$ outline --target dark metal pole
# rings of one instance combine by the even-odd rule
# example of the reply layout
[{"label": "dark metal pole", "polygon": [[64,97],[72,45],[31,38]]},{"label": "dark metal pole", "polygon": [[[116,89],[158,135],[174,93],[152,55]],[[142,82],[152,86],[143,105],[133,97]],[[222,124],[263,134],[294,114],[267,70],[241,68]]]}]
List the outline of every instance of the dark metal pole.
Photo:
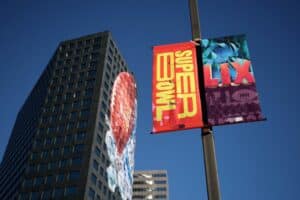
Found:
[{"label": "dark metal pole", "polygon": [[[220,200],[221,198],[219,186],[218,174],[217,169],[217,163],[216,159],[215,150],[214,140],[212,127],[208,126],[209,127],[202,128],[202,136],[203,150],[205,169],[206,176],[207,194],[209,200]],[[198,9],[197,0],[189,0],[190,17],[191,23],[192,33],[192,37],[193,41],[197,42],[201,41],[200,27]],[[197,48],[197,52],[199,72],[199,81],[200,91],[203,91],[200,95],[202,100],[201,103],[203,111],[203,120],[206,125],[207,123],[207,113],[205,100],[204,87],[204,82],[202,66],[202,60],[201,47]]]}]

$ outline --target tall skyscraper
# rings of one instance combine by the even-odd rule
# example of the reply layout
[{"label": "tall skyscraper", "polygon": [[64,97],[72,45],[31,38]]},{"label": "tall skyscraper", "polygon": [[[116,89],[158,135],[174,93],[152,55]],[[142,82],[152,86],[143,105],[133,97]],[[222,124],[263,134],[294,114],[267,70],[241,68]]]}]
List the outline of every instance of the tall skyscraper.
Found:
[{"label": "tall skyscraper", "polygon": [[168,182],[167,171],[163,170],[148,170],[146,171],[135,171],[134,174],[133,195],[133,200],[168,200]]},{"label": "tall skyscraper", "polygon": [[136,115],[136,85],[134,79],[109,32],[103,32],[61,42],[47,66],[23,105],[19,112],[0,167],[0,200],[23,199],[67,199],[126,200],[131,198],[133,175],[135,136],[134,130]]}]

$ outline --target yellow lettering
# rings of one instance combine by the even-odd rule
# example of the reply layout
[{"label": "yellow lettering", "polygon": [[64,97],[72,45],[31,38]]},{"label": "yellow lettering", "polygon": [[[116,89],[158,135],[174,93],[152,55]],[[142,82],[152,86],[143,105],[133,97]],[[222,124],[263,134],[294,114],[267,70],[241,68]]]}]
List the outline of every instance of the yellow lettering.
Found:
[{"label": "yellow lettering", "polygon": [[159,90],[171,90],[175,87],[173,82],[171,81],[167,82],[158,82],[156,85],[156,89]]},{"label": "yellow lettering", "polygon": [[195,85],[195,81],[194,72],[183,72],[179,73],[176,73],[176,87],[177,93],[191,93],[195,92],[196,88]]},{"label": "yellow lettering", "polygon": [[[179,119],[188,117],[192,117],[196,115],[197,113],[197,104],[196,97],[195,93],[191,94],[178,94],[177,97],[182,99],[183,103],[183,112],[178,114],[178,117]],[[191,105],[190,107],[188,106]]]},{"label": "yellow lettering", "polygon": [[175,56],[178,57],[191,56],[192,54],[192,50],[187,50],[183,51],[177,51],[175,52]]},{"label": "yellow lettering", "polygon": [[163,91],[157,92],[156,97],[157,97],[156,102],[156,104],[174,104],[175,102],[175,93],[174,95],[175,91],[173,90],[166,90],[168,91]]},{"label": "yellow lettering", "polygon": [[154,120],[158,121],[161,121],[162,119],[163,114],[161,114],[165,111],[172,110],[176,109],[176,105],[175,104],[173,105],[160,105],[156,107],[156,119]]},{"label": "yellow lettering", "polygon": [[166,52],[168,53],[163,53],[157,54],[156,61],[156,70],[157,68],[156,79],[158,81],[166,81],[174,79],[175,68],[174,65],[174,53],[172,52]]}]

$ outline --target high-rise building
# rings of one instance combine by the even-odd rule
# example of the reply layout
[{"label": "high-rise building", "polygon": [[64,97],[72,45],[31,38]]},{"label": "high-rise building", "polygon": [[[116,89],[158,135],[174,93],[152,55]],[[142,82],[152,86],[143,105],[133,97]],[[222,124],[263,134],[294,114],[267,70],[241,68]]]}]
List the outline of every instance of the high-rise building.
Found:
[{"label": "high-rise building", "polygon": [[0,200],[23,199],[67,199],[126,200],[131,198],[133,174],[135,136],[134,129],[136,114],[136,86],[133,76],[128,70],[127,65],[111,36],[110,32],[106,31],[74,39],[61,42],[18,114],[3,158],[0,167]]},{"label": "high-rise building", "polygon": [[168,200],[168,182],[167,171],[163,170],[147,170],[145,171],[135,171],[134,174],[133,195],[133,200]]}]

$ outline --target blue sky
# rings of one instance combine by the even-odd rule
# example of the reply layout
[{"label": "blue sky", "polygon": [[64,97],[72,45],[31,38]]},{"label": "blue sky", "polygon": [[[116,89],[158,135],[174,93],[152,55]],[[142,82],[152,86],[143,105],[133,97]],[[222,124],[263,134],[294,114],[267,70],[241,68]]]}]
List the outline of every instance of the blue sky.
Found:
[{"label": "blue sky", "polygon": [[[139,101],[136,156],[136,169],[167,169],[169,176],[170,200],[186,200],[207,199],[203,161],[201,135],[199,129],[159,135],[150,135],[151,127],[151,83],[152,45],[189,41],[191,37],[187,0],[141,1],[134,0],[120,1],[115,0],[81,1],[34,1],[2,0],[0,8],[0,22],[1,26],[0,37],[0,93],[0,158],[2,158],[18,111],[57,47],[60,41],[110,29],[116,42],[138,82]],[[198,1],[203,39],[243,33],[247,34],[249,48],[263,112],[268,119],[266,122],[261,122],[215,127],[215,141],[222,198],[233,200],[267,200],[297,199],[299,195],[300,163],[300,139],[298,114],[300,100],[298,79],[300,69],[298,65],[300,4],[295,0],[263,0],[259,1],[243,0],[217,0],[213,1]]]}]

